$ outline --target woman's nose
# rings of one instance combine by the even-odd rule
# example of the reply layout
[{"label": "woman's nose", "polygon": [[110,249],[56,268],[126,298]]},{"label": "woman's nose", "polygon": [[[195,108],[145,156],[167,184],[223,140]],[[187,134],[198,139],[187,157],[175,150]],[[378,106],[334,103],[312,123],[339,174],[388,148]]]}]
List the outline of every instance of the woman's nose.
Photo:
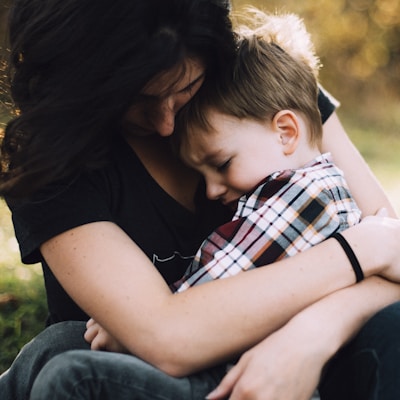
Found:
[{"label": "woman's nose", "polygon": [[174,102],[172,98],[167,98],[162,100],[159,104],[155,113],[154,126],[155,130],[162,136],[170,136],[174,130],[176,111],[174,106]]}]

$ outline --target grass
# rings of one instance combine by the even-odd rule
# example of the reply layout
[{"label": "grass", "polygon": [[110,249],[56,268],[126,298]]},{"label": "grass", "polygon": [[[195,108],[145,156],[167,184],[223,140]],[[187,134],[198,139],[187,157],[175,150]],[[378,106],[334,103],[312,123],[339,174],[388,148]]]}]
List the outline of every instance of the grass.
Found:
[{"label": "grass", "polygon": [[[4,202],[0,200],[0,339],[0,373],[8,367],[21,347],[43,329],[47,311],[46,302],[41,270],[39,265],[29,266],[22,265],[19,259],[18,248],[13,232],[10,213]],[[373,127],[369,126],[364,129],[354,128],[358,123],[342,117],[345,126],[350,127],[351,136],[357,146],[360,150],[383,185],[400,215],[400,181],[399,177],[400,165],[400,135],[378,135],[376,131],[390,132],[384,127]]]},{"label": "grass", "polygon": [[28,266],[22,265],[19,259],[17,243],[14,237],[9,211],[4,202],[0,200],[0,320],[0,373],[8,367],[22,345],[26,343],[34,336],[43,329],[47,312],[46,298],[40,265]]}]

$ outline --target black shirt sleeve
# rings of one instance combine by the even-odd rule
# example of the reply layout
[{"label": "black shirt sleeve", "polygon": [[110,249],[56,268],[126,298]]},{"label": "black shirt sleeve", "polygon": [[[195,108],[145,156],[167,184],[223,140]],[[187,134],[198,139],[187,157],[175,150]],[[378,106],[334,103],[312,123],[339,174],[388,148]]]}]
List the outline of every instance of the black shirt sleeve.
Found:
[{"label": "black shirt sleeve", "polygon": [[332,96],[323,88],[320,86],[318,97],[318,105],[321,115],[322,123],[324,124],[328,119],[335,111],[335,109],[339,106],[339,102]]},{"label": "black shirt sleeve", "polygon": [[95,180],[88,175],[82,175],[77,179],[64,184],[53,185],[43,192],[28,201],[19,202],[7,201],[12,213],[12,217],[16,236],[19,244],[22,261],[28,265],[42,261],[39,249],[40,245],[53,237],[74,227],[98,221],[112,221],[112,216],[105,201],[105,195],[101,191],[101,186],[96,184]]}]

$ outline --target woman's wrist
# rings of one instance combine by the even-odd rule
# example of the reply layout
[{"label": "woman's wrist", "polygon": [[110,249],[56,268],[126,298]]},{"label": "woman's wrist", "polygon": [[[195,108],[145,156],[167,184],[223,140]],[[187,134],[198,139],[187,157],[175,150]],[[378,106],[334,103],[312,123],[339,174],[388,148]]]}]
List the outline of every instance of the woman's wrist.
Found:
[{"label": "woman's wrist", "polygon": [[342,234],[338,232],[336,232],[330,237],[335,239],[340,244],[348,259],[354,271],[356,280],[357,283],[363,280],[364,280],[364,274],[360,264],[357,257],[349,244]]},{"label": "woman's wrist", "polygon": [[350,247],[359,264],[364,276],[369,277],[375,275],[382,275],[389,279],[394,278],[395,281],[400,281],[400,269],[398,275],[395,269],[394,260],[399,256],[398,243],[396,238],[400,238],[400,224],[398,220],[390,219],[384,220],[380,218],[372,217],[368,217],[368,220],[348,229],[341,234]]}]

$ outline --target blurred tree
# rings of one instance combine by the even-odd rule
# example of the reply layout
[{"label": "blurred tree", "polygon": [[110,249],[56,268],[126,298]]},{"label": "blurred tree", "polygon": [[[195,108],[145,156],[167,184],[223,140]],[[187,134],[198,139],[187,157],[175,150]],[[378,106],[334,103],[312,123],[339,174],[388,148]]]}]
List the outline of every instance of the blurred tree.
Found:
[{"label": "blurred tree", "polygon": [[0,0],[0,50],[4,49],[5,46],[6,48],[5,40],[6,22],[6,18],[8,10],[12,0]]},{"label": "blurred tree", "polygon": [[5,62],[4,60],[7,52],[6,29],[6,23],[7,13],[9,5],[12,0],[0,0],[0,131],[2,127],[2,122],[3,116],[9,114],[9,106],[6,105],[9,104],[9,98],[6,92],[6,80],[4,74]]}]

